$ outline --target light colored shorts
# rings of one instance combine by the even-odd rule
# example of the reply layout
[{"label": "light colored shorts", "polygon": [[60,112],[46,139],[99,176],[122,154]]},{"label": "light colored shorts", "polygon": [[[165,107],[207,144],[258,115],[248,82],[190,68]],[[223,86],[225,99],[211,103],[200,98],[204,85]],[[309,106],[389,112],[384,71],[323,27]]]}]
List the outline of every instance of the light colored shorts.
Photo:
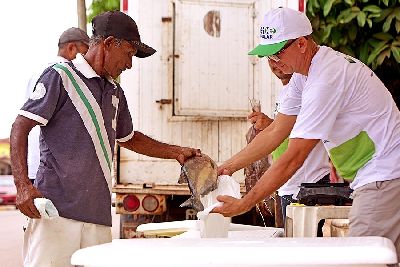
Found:
[{"label": "light colored shorts", "polygon": [[77,221],[60,217],[49,219],[29,219],[27,227],[24,234],[23,259],[25,267],[48,267],[46,266],[59,267],[72,266],[70,262],[72,254],[80,248],[111,242],[111,227]]},{"label": "light colored shorts", "polygon": [[396,248],[398,260],[400,259],[400,203],[399,199],[400,191],[400,178],[397,179],[370,183],[355,190],[353,193],[354,198],[352,208],[349,215],[349,236],[381,236],[392,240]]}]

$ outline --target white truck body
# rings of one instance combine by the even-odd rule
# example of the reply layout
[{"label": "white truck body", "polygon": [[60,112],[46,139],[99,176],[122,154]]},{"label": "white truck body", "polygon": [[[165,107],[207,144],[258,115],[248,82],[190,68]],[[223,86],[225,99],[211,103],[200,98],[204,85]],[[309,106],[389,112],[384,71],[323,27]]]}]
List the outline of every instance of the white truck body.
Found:
[{"label": "white truck body", "polygon": [[[294,0],[278,1],[256,0],[217,0],[211,1],[189,0],[121,0],[121,7],[137,22],[142,41],[158,50],[153,56],[143,59],[133,58],[133,67],[121,74],[121,85],[125,92],[135,128],[147,135],[162,142],[198,148],[217,162],[223,162],[242,149],[246,144],[245,135],[250,125],[246,118],[251,109],[249,99],[259,99],[263,112],[271,116],[275,107],[275,98],[282,85],[271,73],[266,59],[248,56],[247,53],[258,44],[259,25],[265,12],[274,7],[291,5],[294,9],[299,4]],[[114,190],[117,194],[117,212],[135,214],[141,213],[126,212],[121,205],[124,194],[189,194],[187,186],[177,184],[180,173],[180,165],[174,160],[157,159],[137,154],[121,148],[117,164],[118,173]],[[244,180],[243,172],[237,172],[235,177],[239,182]]]}]

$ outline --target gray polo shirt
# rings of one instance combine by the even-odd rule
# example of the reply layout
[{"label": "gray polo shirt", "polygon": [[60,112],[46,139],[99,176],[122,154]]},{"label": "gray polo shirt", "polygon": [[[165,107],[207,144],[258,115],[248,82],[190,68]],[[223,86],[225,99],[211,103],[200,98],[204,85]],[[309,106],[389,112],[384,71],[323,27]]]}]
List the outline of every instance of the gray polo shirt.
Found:
[{"label": "gray polo shirt", "polygon": [[[111,226],[111,202],[109,189],[105,177],[110,173],[106,173],[98,152],[108,151],[109,157],[108,161],[112,162],[112,153],[116,139],[123,142],[129,140],[133,135],[132,120],[123,91],[119,85],[110,79],[100,78],[79,53],[76,60],[63,65],[69,68],[91,93],[93,109],[95,114],[97,109],[97,120],[103,130],[104,142],[96,142],[87,129],[88,122],[93,114],[89,112],[86,114],[78,112],[76,105],[81,103],[69,94],[65,81],[66,74],[62,77],[55,66],[48,67],[39,79],[34,91],[22,108],[19,114],[39,122],[41,126],[40,145],[40,164],[36,178],[35,185],[45,197],[52,200],[62,217],[85,222]],[[97,133],[102,131],[97,128],[90,132]],[[110,163],[107,170],[109,171]]]}]

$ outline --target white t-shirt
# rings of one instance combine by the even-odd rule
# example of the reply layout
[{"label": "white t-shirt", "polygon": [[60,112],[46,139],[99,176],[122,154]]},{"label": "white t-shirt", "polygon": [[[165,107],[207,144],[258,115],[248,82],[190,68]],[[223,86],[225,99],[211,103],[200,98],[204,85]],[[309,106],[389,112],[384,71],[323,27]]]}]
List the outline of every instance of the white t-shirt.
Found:
[{"label": "white t-shirt", "polygon": [[[28,138],[28,153],[27,157],[28,171],[28,175],[29,179],[35,179],[37,171],[39,166],[40,160],[40,151],[39,146],[40,130],[40,126],[35,126],[30,132]],[[56,63],[67,62],[68,60],[60,56],[57,56],[55,61],[48,63],[48,65],[39,72],[33,75],[29,80],[25,96],[25,101],[29,99],[35,87],[37,82],[42,74],[45,68]]]},{"label": "white t-shirt", "polygon": [[[329,159],[322,142],[319,142],[309,155],[300,169],[298,169],[294,175],[282,186],[278,190],[278,196],[292,195],[295,199],[299,191],[301,183],[315,183],[329,173]],[[283,87],[279,94],[276,104],[276,113],[279,112],[288,115],[298,115],[301,107],[301,98],[295,96],[291,96],[292,90],[296,91],[296,88],[290,89],[288,88],[297,86],[291,81],[289,84]],[[281,111],[281,107],[284,102],[287,108]],[[282,145],[287,147],[287,143]]]},{"label": "white t-shirt", "polygon": [[377,181],[382,181],[400,178],[400,113],[387,89],[371,69],[358,60],[327,47],[321,46],[312,60],[307,78],[297,73],[292,76],[292,80],[297,86],[296,90],[291,89],[290,95],[295,99],[301,98],[301,109],[294,127],[289,138],[321,139],[333,162],[339,174],[346,179],[353,180],[351,186],[354,190],[366,184]]}]

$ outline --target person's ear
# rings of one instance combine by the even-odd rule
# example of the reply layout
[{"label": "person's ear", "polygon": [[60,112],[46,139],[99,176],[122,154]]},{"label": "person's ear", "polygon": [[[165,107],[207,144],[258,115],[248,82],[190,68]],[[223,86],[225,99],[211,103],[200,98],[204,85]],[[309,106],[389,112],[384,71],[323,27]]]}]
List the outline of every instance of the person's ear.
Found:
[{"label": "person's ear", "polygon": [[74,59],[77,53],[78,53],[78,49],[75,43],[71,42],[72,43],[68,43],[66,47],[66,54],[63,56],[67,59],[70,60]]},{"label": "person's ear", "polygon": [[299,37],[298,40],[298,46],[300,50],[301,53],[305,53],[306,50],[308,45],[308,40],[304,37]]},{"label": "person's ear", "polygon": [[72,53],[77,49],[75,43],[71,42],[67,44],[67,49],[68,53],[72,54],[70,53]]},{"label": "person's ear", "polygon": [[113,43],[115,42],[115,38],[112,36],[108,36],[110,37],[105,38],[103,42],[104,46],[106,49],[110,48]]}]

